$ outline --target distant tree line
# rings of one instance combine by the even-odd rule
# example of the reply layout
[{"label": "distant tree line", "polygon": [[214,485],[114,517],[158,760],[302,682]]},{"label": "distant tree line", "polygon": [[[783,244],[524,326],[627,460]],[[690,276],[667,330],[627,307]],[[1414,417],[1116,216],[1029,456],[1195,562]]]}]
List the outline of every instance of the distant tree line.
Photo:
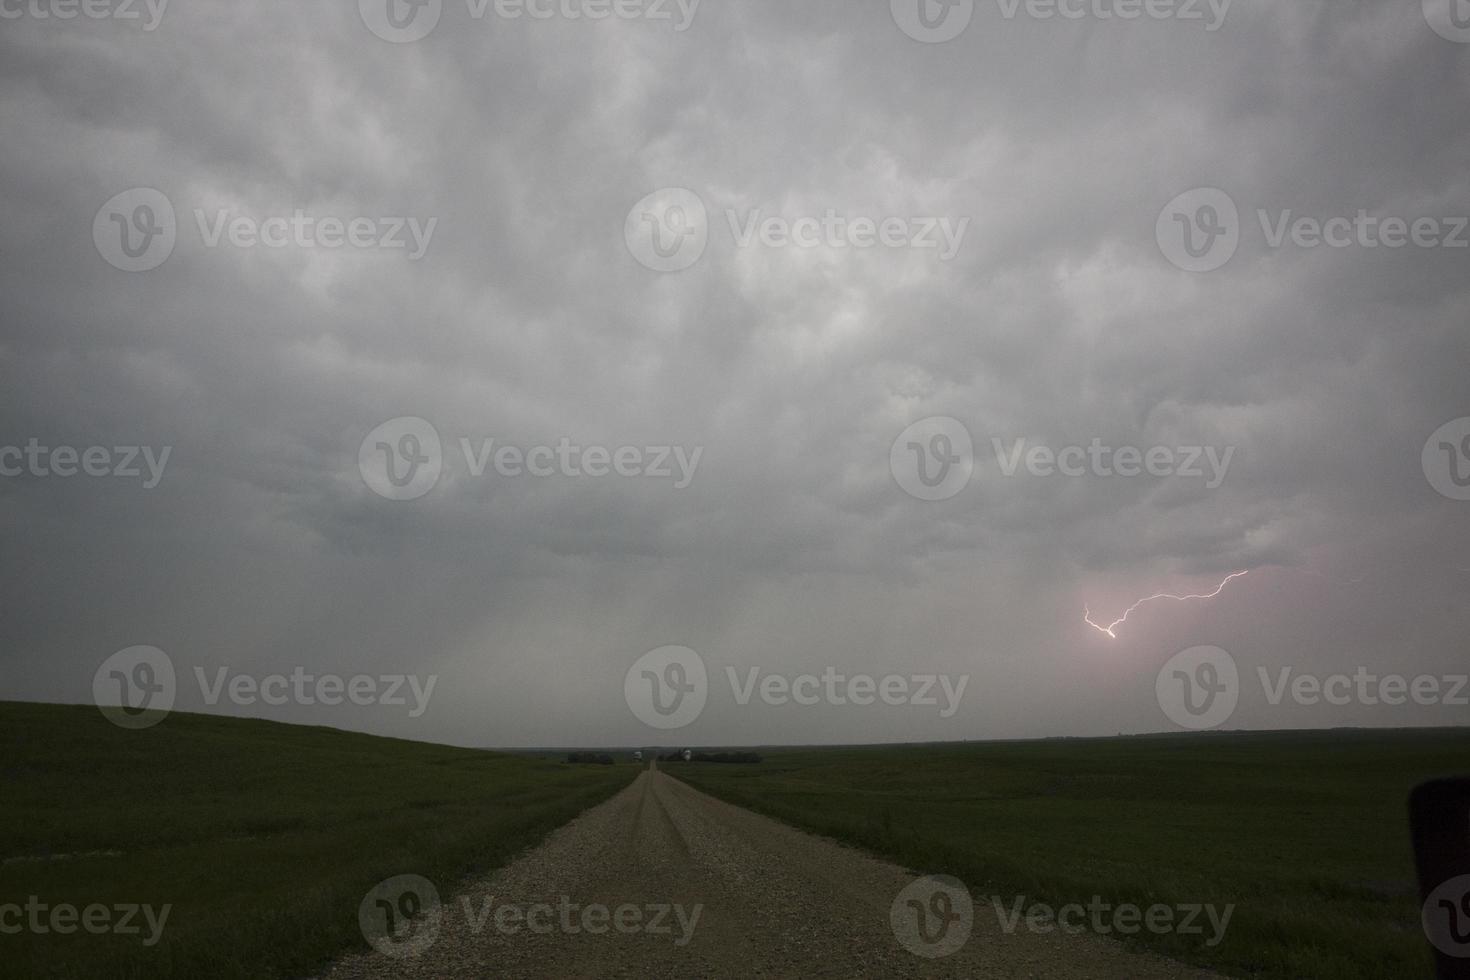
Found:
[{"label": "distant tree line", "polygon": [[580,752],[572,752],[567,755],[567,762],[571,764],[581,764],[614,765],[614,760],[611,755],[604,753]]},{"label": "distant tree line", "polygon": [[[689,761],[696,762],[739,764],[754,764],[762,762],[762,758],[759,754],[752,752],[693,752]],[[676,752],[659,755],[658,762],[685,762],[682,752]]]}]

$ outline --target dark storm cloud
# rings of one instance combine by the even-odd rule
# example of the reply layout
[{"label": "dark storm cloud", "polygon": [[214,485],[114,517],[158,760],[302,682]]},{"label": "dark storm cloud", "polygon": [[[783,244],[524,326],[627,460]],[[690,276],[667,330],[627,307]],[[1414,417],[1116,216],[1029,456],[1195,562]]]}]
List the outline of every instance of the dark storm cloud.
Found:
[{"label": "dark storm cloud", "polygon": [[[370,710],[272,709],[269,716],[486,745],[653,739],[623,703],[623,674],[642,652],[678,642],[701,652],[717,679],[706,716],[672,738],[709,742],[958,738],[1163,729],[1153,675],[1175,650],[1213,642],[1254,663],[1438,673],[1456,667],[1469,560],[1465,505],[1434,492],[1419,463],[1429,433],[1470,410],[1467,250],[1268,247],[1255,214],[1464,216],[1470,47],[1436,36],[1416,5],[1234,4],[1217,32],[1174,21],[1035,21],[981,2],[965,35],[939,46],[904,37],[884,4],[701,3],[688,31],[645,20],[476,20],[450,1],[434,34],[411,45],[379,40],[353,5],[171,3],[154,32],[115,22],[8,20],[0,27],[2,444],[172,446],[166,478],[152,491],[126,480],[22,476],[0,480],[6,697],[83,701],[102,659],[134,643],[167,649],[187,679],[193,668],[439,673],[434,705],[420,720]],[[852,672],[973,674],[963,708],[946,721],[907,709],[738,707],[725,696],[724,667],[818,674],[828,665]],[[738,248],[725,213],[820,217],[829,208],[847,216],[970,219],[953,260],[920,249]],[[694,481],[470,476],[459,438],[503,444],[703,448]],[[195,214],[403,217],[437,222],[420,260],[401,250],[206,247]],[[1047,446],[1234,447],[1224,481],[1004,475],[991,439]],[[1191,275],[1165,261],[1153,231],[1164,204],[1192,187],[1222,187],[1239,207],[1243,241],[1224,269]],[[956,498],[928,504],[898,489],[888,451],[908,424],[936,414],[961,420],[975,439],[975,480]],[[709,209],[708,251],[687,271],[658,275],[634,261],[622,234],[632,204],[659,187],[688,187]],[[446,473],[421,500],[389,502],[358,472],[358,446],[379,423],[406,415],[430,420],[446,446]],[[176,251],[153,272],[123,273],[99,257],[90,229],[102,203],[133,186],[159,189],[178,212]],[[1215,603],[1153,607],[1114,642],[1082,624],[1084,602],[1111,618],[1141,595],[1206,587],[1239,568],[1253,571]],[[1296,713],[1246,705],[1235,723],[1253,725],[1463,722],[1465,711]],[[202,706],[188,681],[179,707]]]}]

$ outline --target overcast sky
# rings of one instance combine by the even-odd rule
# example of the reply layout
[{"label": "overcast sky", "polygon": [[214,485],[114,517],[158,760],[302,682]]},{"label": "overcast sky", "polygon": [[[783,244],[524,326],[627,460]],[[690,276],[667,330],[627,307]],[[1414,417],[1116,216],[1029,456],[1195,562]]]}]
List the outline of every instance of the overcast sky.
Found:
[{"label": "overcast sky", "polygon": [[[1215,645],[1240,665],[1240,703],[1224,727],[1467,724],[1463,705],[1270,704],[1256,672],[1463,674],[1470,623],[1470,504],[1452,477],[1470,474],[1470,424],[1470,230],[1469,46],[1417,0],[1364,4],[1238,0],[1217,18],[1103,18],[1113,0],[1048,20],[993,0],[953,8],[876,0],[714,0],[598,19],[508,17],[455,0],[385,15],[387,3],[178,0],[133,19],[39,17],[54,0],[6,0],[0,39],[0,447],[92,448],[149,447],[160,475],[61,476],[69,457],[0,456],[0,698],[89,703],[99,664],[137,644],[163,649],[178,672],[176,706],[472,745],[735,744],[1019,737],[1175,730],[1155,687],[1161,668],[1180,650]],[[194,670],[262,678],[301,666],[310,674],[437,676],[431,704],[415,719],[402,706],[206,703]],[[728,673],[969,676],[956,711],[916,704],[740,704],[727,677]],[[654,731],[626,703],[624,679],[640,656],[671,644],[696,650],[709,675],[705,711],[681,730]],[[1122,476],[1071,453],[1075,476],[1010,462],[1022,448],[1121,447],[1213,450],[1224,470]],[[1421,240],[1388,247],[1364,221],[1334,247],[1290,223],[1359,215],[1423,224]],[[607,450],[515,475],[514,452],[474,473],[459,444]],[[1147,602],[1110,636],[1099,630],[1144,595],[1208,593],[1239,570],[1215,599]],[[428,488],[385,483],[387,455]],[[329,218],[369,222],[336,248]],[[1202,260],[1179,243],[1224,228]]]}]

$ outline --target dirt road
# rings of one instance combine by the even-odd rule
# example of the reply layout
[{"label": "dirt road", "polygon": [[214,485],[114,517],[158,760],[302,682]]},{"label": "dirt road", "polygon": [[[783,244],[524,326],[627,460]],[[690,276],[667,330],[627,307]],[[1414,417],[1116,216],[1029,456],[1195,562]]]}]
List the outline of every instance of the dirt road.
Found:
[{"label": "dirt road", "polygon": [[[657,771],[647,771],[617,796],[556,831],[540,846],[484,880],[465,883],[443,897],[436,930],[418,931],[425,950],[412,959],[376,953],[341,960],[328,975],[333,980],[379,980],[390,977],[581,977],[678,978],[815,977],[1129,978],[1136,980],[1214,976],[1164,959],[1129,952],[1117,943],[1089,934],[1004,932],[991,900],[976,895],[967,939],[961,898],[939,895],[924,881],[901,896],[917,879],[914,874],[711,798]],[[957,944],[958,950],[941,959],[922,956]],[[404,942],[383,945],[399,953]],[[898,938],[901,930],[916,953]]]}]

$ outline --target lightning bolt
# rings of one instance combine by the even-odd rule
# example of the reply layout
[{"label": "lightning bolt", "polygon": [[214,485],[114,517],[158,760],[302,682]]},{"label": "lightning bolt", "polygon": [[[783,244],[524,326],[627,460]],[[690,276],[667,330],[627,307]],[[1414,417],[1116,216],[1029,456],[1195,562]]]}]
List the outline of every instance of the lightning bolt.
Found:
[{"label": "lightning bolt", "polygon": [[1122,616],[1106,626],[1094,622],[1090,616],[1090,608],[1084,605],[1084,623],[1114,639],[1118,638],[1115,629],[1123,624],[1134,610],[1147,603],[1158,600],[1167,599],[1179,601],[1214,598],[1221,594],[1230,581],[1246,575],[1248,571],[1238,571],[1224,578],[1213,592],[1202,594],[1179,595],[1164,593],[1152,595],[1139,600],[1125,610]]}]

